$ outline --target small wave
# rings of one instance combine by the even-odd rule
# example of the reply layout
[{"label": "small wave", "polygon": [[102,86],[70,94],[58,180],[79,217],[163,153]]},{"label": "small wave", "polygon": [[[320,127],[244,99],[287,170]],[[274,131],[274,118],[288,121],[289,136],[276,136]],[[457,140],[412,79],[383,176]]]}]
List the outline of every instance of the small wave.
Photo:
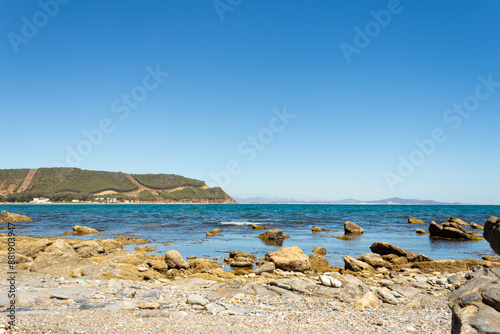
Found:
[{"label": "small wave", "polygon": [[243,226],[255,224],[256,225],[261,225],[261,223],[251,222],[219,222],[219,224],[224,225],[232,225]]}]

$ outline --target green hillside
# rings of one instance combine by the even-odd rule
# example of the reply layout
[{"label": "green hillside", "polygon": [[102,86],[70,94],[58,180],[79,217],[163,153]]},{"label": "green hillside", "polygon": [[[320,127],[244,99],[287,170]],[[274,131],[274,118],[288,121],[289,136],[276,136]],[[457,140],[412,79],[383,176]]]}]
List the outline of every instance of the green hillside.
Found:
[{"label": "green hillside", "polygon": [[168,190],[180,187],[201,187],[205,185],[205,182],[199,180],[188,178],[182,176],[171,174],[131,174],[134,179],[142,185],[149,188],[159,190]]},{"label": "green hillside", "polygon": [[42,168],[38,169],[16,169],[0,170],[0,202],[29,202],[36,198],[48,198],[53,202],[71,202],[76,200],[86,202],[145,202],[182,203],[235,203],[235,201],[220,188],[208,188],[203,181],[172,174],[128,174],[120,172],[112,172],[84,170],[77,168]]}]

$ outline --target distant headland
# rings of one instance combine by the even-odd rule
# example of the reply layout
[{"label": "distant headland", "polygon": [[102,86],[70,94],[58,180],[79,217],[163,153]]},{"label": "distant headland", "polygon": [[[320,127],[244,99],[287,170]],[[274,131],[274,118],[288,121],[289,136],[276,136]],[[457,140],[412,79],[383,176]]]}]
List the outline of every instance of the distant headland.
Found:
[{"label": "distant headland", "polygon": [[175,203],[228,204],[237,202],[219,187],[210,188],[203,181],[172,174],[130,174],[119,172],[113,172],[84,170],[77,168],[40,168],[36,169],[0,169],[0,202],[23,203],[33,203],[37,204],[48,203]]}]

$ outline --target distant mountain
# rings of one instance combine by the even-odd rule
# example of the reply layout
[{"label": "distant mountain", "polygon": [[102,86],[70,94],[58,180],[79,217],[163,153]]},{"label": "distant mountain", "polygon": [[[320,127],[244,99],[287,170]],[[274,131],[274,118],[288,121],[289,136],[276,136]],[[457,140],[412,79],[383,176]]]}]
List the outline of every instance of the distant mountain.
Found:
[{"label": "distant mountain", "polygon": [[243,198],[239,198],[235,197],[235,200],[239,203],[265,203],[274,204],[278,203],[289,204],[368,204],[391,205],[460,205],[463,203],[458,203],[440,202],[432,200],[406,199],[395,197],[381,200],[363,201],[355,199],[346,199],[334,201],[310,201],[296,200],[288,198],[283,198],[277,197],[271,198],[259,197]]},{"label": "distant mountain", "polygon": [[234,203],[236,202],[219,187],[211,188],[202,181],[172,174],[128,174],[120,172],[112,172],[85,170],[77,168],[40,168],[38,169],[0,169],[0,201],[6,202],[29,202],[36,198],[47,198],[54,202],[123,202],[127,203],[136,202],[175,203]]}]

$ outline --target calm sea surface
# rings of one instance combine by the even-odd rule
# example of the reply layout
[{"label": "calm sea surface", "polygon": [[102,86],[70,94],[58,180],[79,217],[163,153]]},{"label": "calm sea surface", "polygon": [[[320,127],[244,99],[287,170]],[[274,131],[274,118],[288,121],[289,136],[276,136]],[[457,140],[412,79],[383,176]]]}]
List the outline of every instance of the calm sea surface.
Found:
[{"label": "calm sea surface", "polygon": [[[383,241],[414,251],[421,252],[434,259],[447,259],[480,258],[484,255],[495,255],[486,241],[450,241],[434,240],[425,235],[416,235],[415,229],[427,229],[427,225],[407,226],[407,217],[412,216],[427,222],[434,221],[441,223],[453,215],[469,222],[484,224],[489,216],[500,215],[500,206],[407,206],[385,205],[239,205],[0,205],[1,210],[27,215],[36,221],[31,223],[17,223],[16,234],[34,236],[63,237],[64,232],[71,231],[73,225],[89,226],[103,231],[94,236],[78,237],[79,239],[110,238],[122,235],[146,238],[152,241],[151,245],[158,248],[157,254],[163,254],[170,249],[178,250],[184,257],[189,255],[217,257],[228,255],[229,250],[239,250],[263,257],[265,253],[280,248],[266,245],[257,237],[262,231],[252,229],[251,223],[261,224],[265,227],[282,229],[289,237],[282,246],[298,245],[307,255],[317,246],[326,247],[330,264],[343,266],[342,255],[356,256],[370,252],[369,246],[374,242]],[[366,233],[347,242],[332,237],[343,235],[343,223],[349,219],[362,227]],[[206,237],[204,232],[217,227],[223,230],[222,236]],[[311,233],[312,225],[337,231],[327,233]],[[167,240],[171,246],[162,246]]]}]

